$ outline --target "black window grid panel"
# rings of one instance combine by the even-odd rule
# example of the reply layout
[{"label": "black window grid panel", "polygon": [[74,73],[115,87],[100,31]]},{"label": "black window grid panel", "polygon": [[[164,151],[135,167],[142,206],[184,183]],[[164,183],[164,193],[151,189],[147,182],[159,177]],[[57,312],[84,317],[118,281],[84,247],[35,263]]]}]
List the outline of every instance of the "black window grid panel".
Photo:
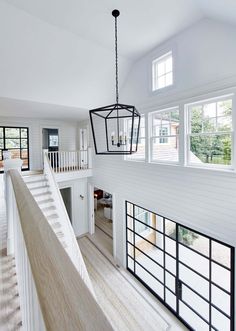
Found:
[{"label": "black window grid panel", "polygon": [[[28,160],[28,166],[26,167],[22,167],[22,171],[28,171],[30,168],[30,164],[29,145],[29,128],[27,127],[22,127],[4,126],[0,126],[0,129],[3,129],[3,136],[0,140],[2,139],[3,141],[3,147],[1,150],[0,157],[0,161],[3,161],[3,150],[10,150],[8,151],[15,150],[19,150],[19,154],[21,159],[24,160]],[[19,140],[20,144],[20,147],[18,148],[7,148],[6,143],[6,139],[10,139]],[[9,128],[10,129],[19,129],[19,136],[13,137],[8,137],[5,130]],[[23,147],[22,144],[22,140],[27,140],[27,147]],[[24,136],[22,136],[22,129],[25,130],[26,130],[26,137]],[[27,157],[23,157],[23,151],[26,150],[27,152]],[[0,173],[3,173],[4,171],[5,170],[0,170]]]},{"label": "black window grid panel", "polygon": [[[183,302],[191,310],[203,321],[208,325],[210,330],[220,331],[216,326],[212,325],[212,308],[213,308],[230,320],[230,331],[235,331],[235,252],[235,248],[223,242],[208,236],[207,235],[164,216],[153,212],[129,201],[126,201],[126,262],[127,270],[132,274],[162,303],[182,322],[191,330],[196,330],[179,315],[179,301]],[[207,259],[209,264],[209,276],[208,278],[179,259],[179,246],[182,246]],[[209,240],[209,252],[208,256],[185,244],[179,241],[179,226],[206,238]],[[179,279],[179,265],[182,265],[209,283],[209,299],[206,298],[184,281]],[[209,322],[196,310],[185,301],[182,297],[181,291],[179,291],[179,287],[180,283],[189,289],[205,302],[209,305]],[[212,280],[212,262],[230,272],[230,289],[229,291]],[[142,221],[135,217],[135,207],[140,208],[163,219],[163,226],[162,231]],[[212,258],[212,241],[220,244],[230,249],[230,268]],[[225,313],[221,308],[215,305],[212,301],[212,286],[214,286],[225,293],[230,296],[230,314]],[[135,222],[139,222],[147,227],[163,236],[163,248],[152,242],[135,231]],[[164,287],[164,296],[163,298],[157,293],[141,278],[136,273],[136,263],[142,268]],[[163,269],[163,282],[154,275],[151,271],[147,269],[136,260],[136,250],[138,251],[149,259]],[[136,246],[136,236],[137,236],[163,253],[163,265]],[[174,239],[166,233],[166,229],[165,227],[166,221],[170,221],[174,223],[176,228],[176,234]],[[176,256],[173,255],[166,251],[166,237],[175,242],[176,244]],[[173,309],[166,301],[166,289],[176,296],[176,309]],[[176,260],[176,274],[166,268],[166,255]],[[170,275],[176,279],[175,291],[166,285],[166,273]],[[133,270],[129,268],[128,258],[132,259],[134,265]],[[128,240],[128,230],[133,234],[133,243]],[[128,227],[128,216],[133,222],[133,229]],[[132,205],[132,215],[128,214],[127,204]],[[133,246],[133,257],[129,254],[128,245]]]}]

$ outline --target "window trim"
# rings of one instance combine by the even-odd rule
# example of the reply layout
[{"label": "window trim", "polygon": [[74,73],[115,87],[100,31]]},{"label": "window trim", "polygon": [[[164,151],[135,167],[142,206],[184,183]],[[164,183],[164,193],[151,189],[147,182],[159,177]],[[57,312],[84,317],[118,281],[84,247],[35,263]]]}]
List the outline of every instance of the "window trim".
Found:
[{"label": "window trim", "polygon": [[[149,140],[148,138],[149,146],[149,163],[158,164],[176,165],[180,165],[180,130],[178,134],[174,135],[169,134],[169,135],[163,137],[167,138],[173,138],[178,137],[179,139],[178,157],[178,161],[155,160],[153,160],[152,149],[152,140],[154,139],[158,139],[162,138],[162,136],[154,136],[152,135],[153,131],[153,122],[152,117],[153,119],[153,114],[158,113],[175,110],[178,110],[180,116],[180,107],[178,106],[172,106],[174,107],[165,108],[153,111],[149,113],[148,112],[149,119],[148,124],[149,122]],[[168,145],[166,144],[160,144],[163,145]],[[180,121],[179,124],[180,126]]]},{"label": "window trim", "polygon": [[[195,168],[205,169],[222,170],[235,170],[235,131],[234,116],[235,93],[228,93],[230,94],[225,94],[221,96],[213,97],[207,99],[199,100],[195,102],[186,103],[184,104],[185,122],[184,124],[185,128],[184,142],[185,152],[185,166]],[[232,146],[231,151],[231,165],[217,164],[203,163],[198,163],[190,162],[190,140],[191,134],[190,130],[191,126],[190,106],[204,105],[215,102],[223,101],[228,99],[232,99],[232,130],[227,132],[221,132],[216,131],[215,133],[211,132],[202,133],[202,135],[218,135],[231,134],[231,142]],[[198,136],[198,134],[195,135]]]},{"label": "window trim", "polygon": [[[167,50],[163,50],[163,52],[158,55],[154,56],[151,60],[151,77],[150,82],[151,92],[153,93],[157,93],[167,89],[172,88],[175,84],[175,64],[174,55],[174,51],[172,48]],[[162,75],[161,75],[157,77],[165,76],[169,73],[172,73],[172,84],[163,87],[155,88],[154,88],[156,84],[157,85],[156,77],[154,77],[154,75],[156,72],[156,65],[161,62],[167,57],[169,56],[170,54],[172,58],[172,71],[166,72]]]}]

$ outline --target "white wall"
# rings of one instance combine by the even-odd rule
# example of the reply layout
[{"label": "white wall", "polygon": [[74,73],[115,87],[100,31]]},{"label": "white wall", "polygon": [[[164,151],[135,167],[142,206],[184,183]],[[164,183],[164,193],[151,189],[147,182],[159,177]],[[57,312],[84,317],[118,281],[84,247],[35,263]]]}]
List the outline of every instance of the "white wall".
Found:
[{"label": "white wall", "polygon": [[[236,246],[236,229],[235,225],[236,205],[236,174],[216,171],[186,168],[181,167],[123,161],[121,157],[111,156],[96,156],[94,160],[94,171],[93,184],[115,195],[115,231],[117,235],[115,255],[118,259],[124,262],[125,252],[125,213],[124,204],[125,200],[129,200],[158,213],[168,217]],[[134,65],[122,93],[121,101],[127,103],[135,103],[140,111],[144,112],[169,105],[174,105],[185,99],[229,86],[236,85],[236,68],[235,64],[236,52],[235,38],[236,34],[236,28],[208,20],[204,20],[171,40],[143,58]],[[167,91],[163,91],[153,96],[149,92],[150,82],[150,62],[154,55],[158,55],[172,47],[176,56],[176,85]]]},{"label": "white wall", "polygon": [[[97,43],[86,40],[77,35],[41,20],[0,0],[0,92],[0,97],[5,97],[23,100],[27,100],[49,104],[72,106],[80,108],[92,108],[107,102],[111,103],[114,99],[115,88],[114,73],[114,51],[103,47]],[[119,56],[120,72],[120,84],[125,78],[131,62]]]},{"label": "white wall", "polygon": [[77,145],[78,140],[77,123],[68,122],[64,121],[57,120],[49,121],[50,120],[37,119],[5,117],[0,117],[0,126],[20,126],[29,127],[29,142],[30,164],[30,170],[38,170],[42,169],[42,128],[59,128],[59,150],[76,150],[78,146]]},{"label": "white wall", "polygon": [[63,188],[70,187],[71,189],[71,194],[72,202],[71,200],[72,210],[72,224],[76,237],[80,236],[88,232],[88,212],[87,207],[88,203],[87,192],[87,178],[82,178],[80,179],[60,182],[58,183],[59,187],[59,188]]}]

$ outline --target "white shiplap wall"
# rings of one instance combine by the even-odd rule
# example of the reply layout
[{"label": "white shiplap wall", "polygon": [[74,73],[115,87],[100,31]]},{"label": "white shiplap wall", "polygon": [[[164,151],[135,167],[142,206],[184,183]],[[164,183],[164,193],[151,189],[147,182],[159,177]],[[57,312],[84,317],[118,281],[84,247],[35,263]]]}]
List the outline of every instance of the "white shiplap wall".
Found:
[{"label": "white shiplap wall", "polygon": [[[125,262],[125,200],[129,200],[146,208],[170,218],[232,245],[236,247],[236,173],[192,168],[125,161],[120,157],[112,156],[94,156],[94,171],[93,184],[97,187],[104,189],[114,195],[115,234],[115,255],[120,262]],[[236,34],[235,27],[210,20],[203,20],[165,43],[135,63],[126,82],[121,94],[121,102],[134,103],[142,113],[179,105],[183,106],[185,102],[198,98],[202,99],[224,94],[224,89],[236,86],[236,78],[235,63],[236,50],[234,41]],[[175,77],[175,84],[169,89],[152,94],[150,90],[151,84],[150,68],[152,59],[171,49],[174,51]],[[183,159],[183,148],[180,155]]]},{"label": "white shiplap wall", "polygon": [[29,141],[30,163],[30,170],[38,170],[42,169],[42,128],[59,128],[59,150],[77,150],[77,128],[78,126],[76,122],[75,123],[57,120],[51,120],[36,119],[24,118],[2,117],[0,115],[0,126],[20,126],[29,127]]}]

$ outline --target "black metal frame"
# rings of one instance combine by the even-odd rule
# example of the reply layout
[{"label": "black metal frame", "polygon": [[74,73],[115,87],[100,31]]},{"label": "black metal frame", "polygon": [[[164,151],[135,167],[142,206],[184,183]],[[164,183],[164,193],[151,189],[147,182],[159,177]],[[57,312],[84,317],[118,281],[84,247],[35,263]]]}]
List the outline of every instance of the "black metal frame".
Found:
[{"label": "black metal frame", "polygon": [[[89,111],[90,117],[90,121],[91,125],[94,144],[95,149],[95,153],[99,155],[129,155],[137,152],[138,146],[138,139],[139,135],[140,125],[141,116],[135,107],[131,105],[127,105],[118,103],[110,105],[104,107],[93,109]],[[119,132],[119,123],[120,119],[132,119],[131,139],[130,148],[129,150],[112,150],[109,148],[108,125],[108,121],[115,120],[118,125],[118,130]],[[104,146],[105,151],[99,151],[97,147],[95,132],[95,127],[93,119],[93,116],[97,116],[104,119],[105,132],[106,136],[106,146]],[[137,133],[136,142],[133,141],[134,131],[134,122],[137,117],[138,119],[138,129]],[[126,111],[128,115],[119,115],[119,111]],[[109,112],[105,117],[103,114],[104,112]],[[117,131],[117,135],[120,133]],[[118,146],[118,148],[122,145]]]},{"label": "black metal frame", "polygon": [[[3,138],[0,138],[1,139],[3,139],[3,143],[2,156],[0,159],[0,161],[3,161],[3,151],[6,150],[19,150],[20,152],[20,158],[23,160],[28,160],[28,166],[27,168],[23,168],[22,166],[22,171],[28,171],[30,168],[30,163],[29,144],[29,129],[28,127],[24,127],[6,126],[0,126],[3,130]],[[18,139],[20,142],[20,148],[6,148],[6,139],[12,139]],[[11,129],[19,129],[20,133],[19,137],[17,138],[18,137],[13,138],[13,137],[10,138],[6,137],[6,135],[5,130],[9,128]],[[21,137],[21,129],[23,129],[27,130],[27,137]],[[23,138],[27,140],[27,148],[23,148],[21,144]],[[22,150],[27,150],[27,153],[28,157],[26,158],[22,158]],[[4,171],[5,170],[0,170],[0,173],[3,173]]]},{"label": "black metal frame", "polygon": [[[172,220],[161,215],[153,212],[129,201],[126,201],[125,205],[126,219],[126,262],[127,270],[133,275],[163,304],[186,326],[191,330],[195,330],[193,326],[189,325],[181,316],[179,312],[179,303],[181,302],[190,309],[202,320],[208,325],[210,330],[221,331],[212,325],[212,308],[216,309],[216,310],[230,320],[230,331],[235,331],[235,252],[235,248],[229,245]],[[185,247],[209,260],[209,279],[202,274],[192,268],[179,259],[179,249],[180,245]],[[206,255],[194,249],[179,241],[178,235],[179,231],[179,227],[182,227],[204,237],[209,240],[209,256]],[[186,283],[181,280],[179,276],[179,266],[182,265],[189,270],[207,281],[209,285],[209,301],[207,299]],[[182,298],[182,287],[183,285],[190,290],[209,305],[209,321],[208,321]],[[230,272],[230,291],[228,291],[212,281],[212,272],[211,267],[213,262]],[[212,285],[213,285],[230,296],[230,315],[227,314],[214,304],[212,301],[211,291]],[[138,207],[163,219],[163,229],[161,231],[141,221],[135,217],[135,207]],[[216,242],[229,248],[231,253],[230,260],[230,267],[227,267],[219,262],[215,261],[212,256],[212,241]],[[135,222],[141,223],[160,234],[163,236],[163,248],[162,248],[145,238],[135,231]],[[160,250],[163,254],[163,265],[162,265],[136,246],[135,238],[136,236],[140,237],[148,243]],[[139,251],[149,259],[163,269],[163,282],[154,275],[136,260],[136,250]],[[136,273],[136,264],[138,264],[156,280],[162,284],[164,293],[163,298],[157,293],[141,278]],[[166,237],[176,242],[176,257],[167,252],[165,247]],[[170,221],[174,223],[176,228],[176,235],[175,239],[166,234],[165,227],[166,221]],[[169,256],[176,261],[176,275],[166,268],[166,256]],[[176,298],[176,310],[171,307],[166,301],[166,290],[170,291]],[[166,284],[166,272],[175,278],[175,291],[169,288]],[[133,229],[128,228],[128,217],[133,221]],[[128,230],[133,234],[133,244],[128,239]],[[132,216],[128,214],[128,202],[133,208]],[[129,253],[128,246],[133,247],[133,258]],[[133,264],[133,270],[129,266],[128,259],[130,258]]]}]

